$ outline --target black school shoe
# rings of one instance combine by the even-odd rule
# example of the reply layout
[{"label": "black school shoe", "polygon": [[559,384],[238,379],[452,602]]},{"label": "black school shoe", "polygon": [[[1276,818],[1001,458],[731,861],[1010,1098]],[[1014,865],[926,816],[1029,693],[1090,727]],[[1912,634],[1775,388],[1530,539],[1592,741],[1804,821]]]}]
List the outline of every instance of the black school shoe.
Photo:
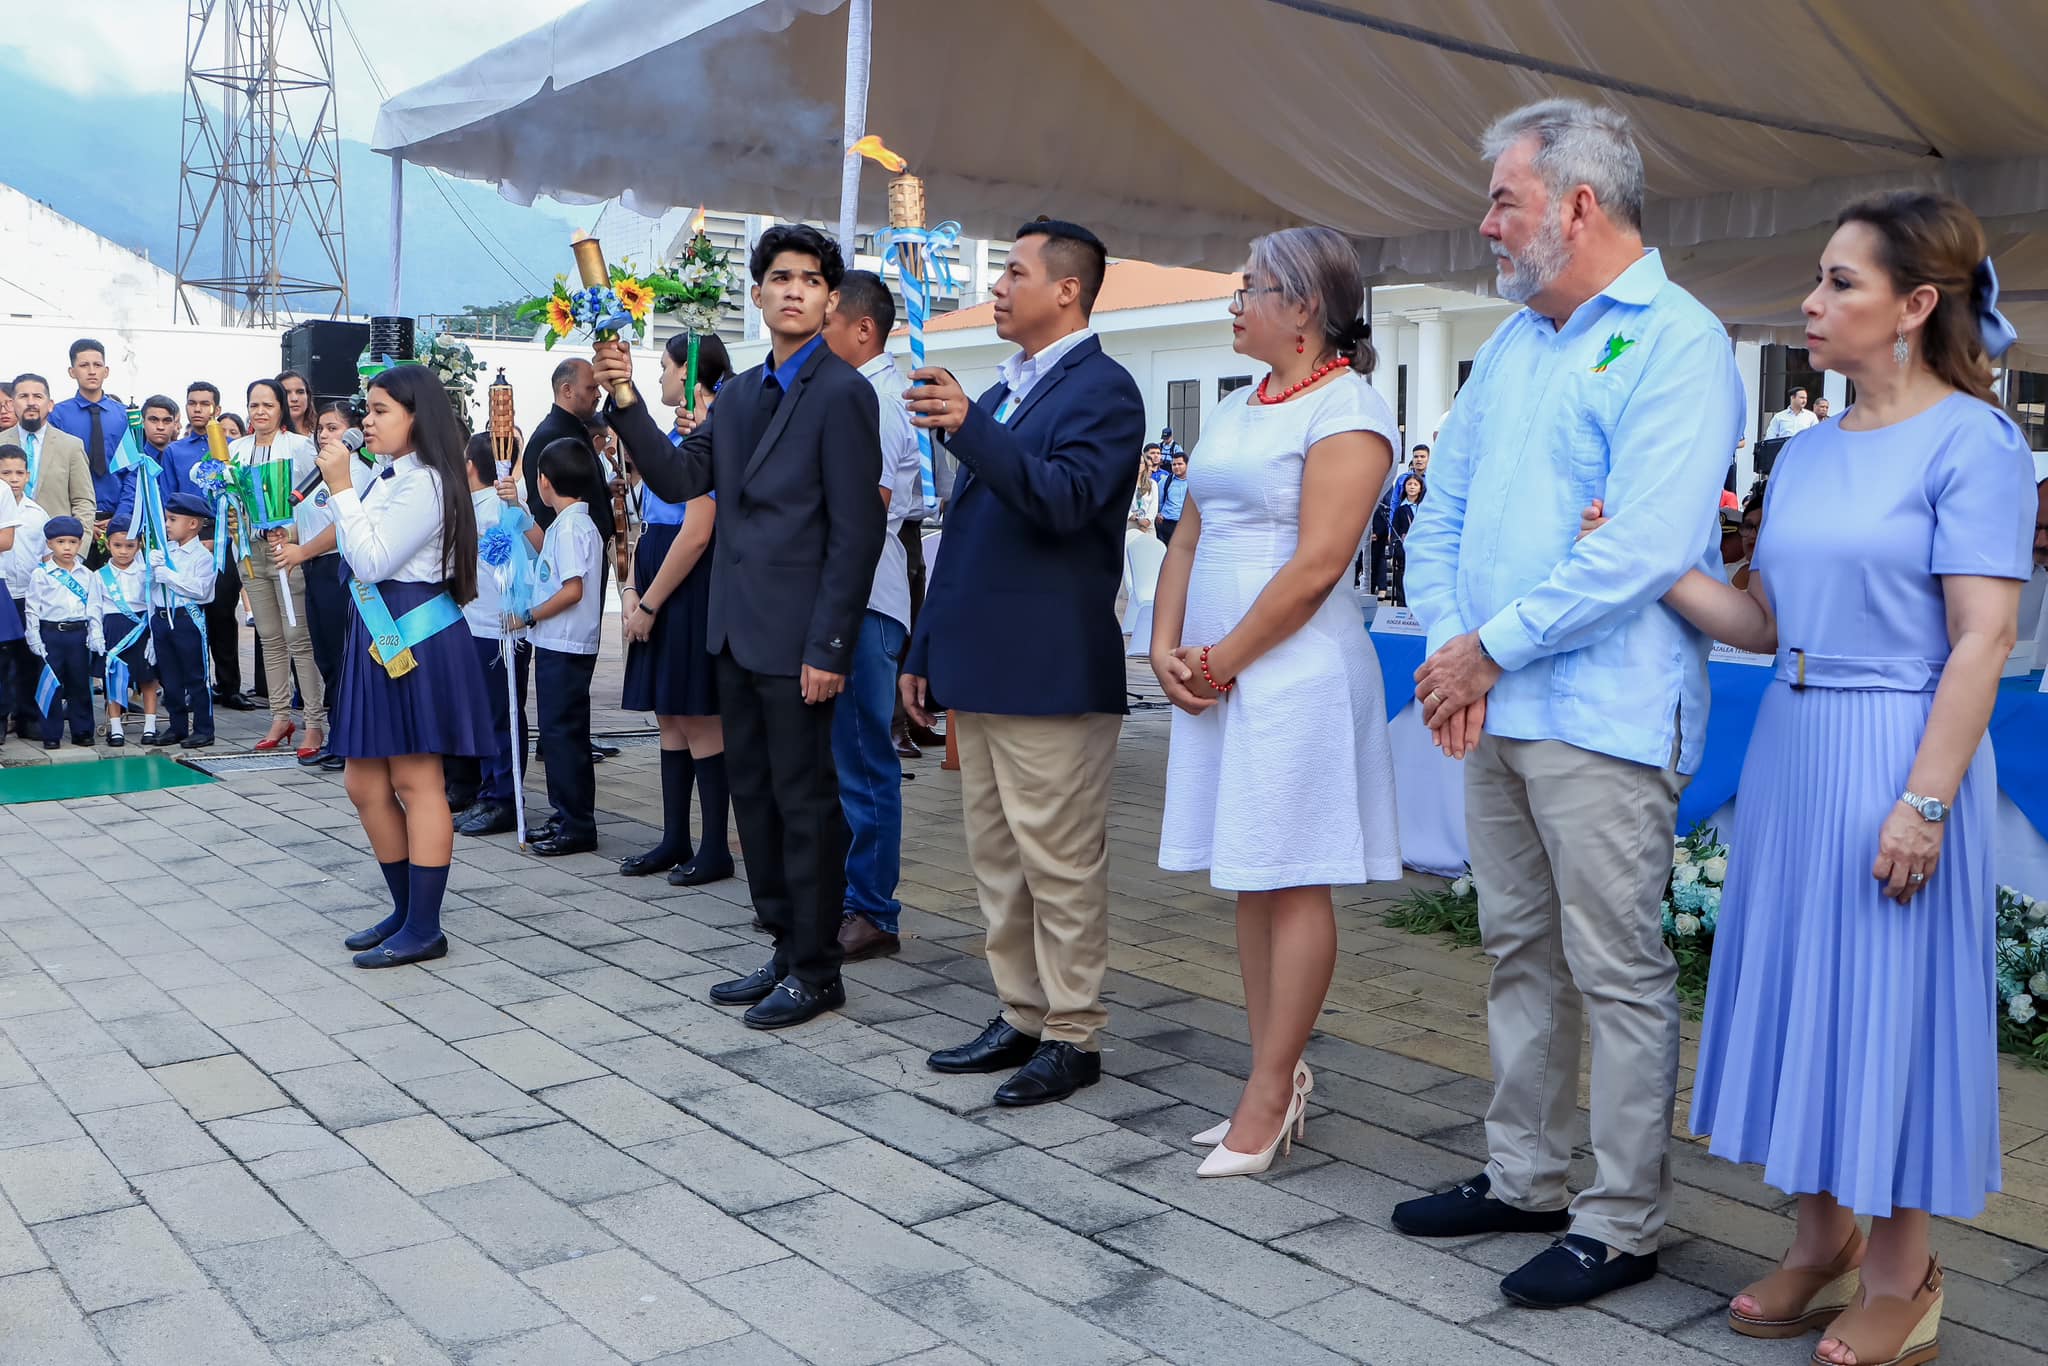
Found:
[{"label": "black school shoe", "polygon": [[996,1090],[994,1100],[998,1106],[1021,1107],[1063,1100],[1081,1088],[1096,1084],[1101,1077],[1100,1055],[1062,1041],[1046,1040],[1039,1043],[1030,1060]]},{"label": "black school shoe", "polygon": [[813,986],[791,976],[785,978],[763,999],[742,1015],[742,1023],[749,1028],[767,1030],[786,1028],[806,1022],[827,1011],[843,1007],[846,1002],[845,990],[839,978],[820,986]]},{"label": "black school shoe", "polygon": [[1656,1276],[1658,1254],[1612,1254],[1605,1244],[1588,1236],[1573,1234],[1563,1238],[1507,1276],[1499,1285],[1505,1297],[1524,1306],[1549,1309],[1582,1305],[1615,1290],[1642,1283]]},{"label": "black school shoe", "polygon": [[1394,1208],[1391,1222],[1396,1230],[1415,1237],[1449,1237],[1498,1232],[1556,1232],[1570,1227],[1570,1213],[1565,1209],[1550,1211],[1528,1211],[1516,1208],[1490,1195],[1490,1177],[1482,1173],[1444,1193],[1403,1201]]}]

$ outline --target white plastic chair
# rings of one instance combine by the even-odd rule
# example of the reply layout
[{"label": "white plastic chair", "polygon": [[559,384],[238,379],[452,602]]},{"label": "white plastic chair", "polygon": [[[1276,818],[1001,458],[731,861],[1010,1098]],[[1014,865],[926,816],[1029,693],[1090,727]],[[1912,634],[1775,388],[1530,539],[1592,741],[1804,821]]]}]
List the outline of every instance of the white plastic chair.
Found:
[{"label": "white plastic chair", "polygon": [[1129,587],[1123,629],[1130,637],[1126,656],[1141,656],[1149,654],[1154,600],[1158,578],[1167,547],[1150,532],[1136,532],[1126,537],[1126,577]]}]

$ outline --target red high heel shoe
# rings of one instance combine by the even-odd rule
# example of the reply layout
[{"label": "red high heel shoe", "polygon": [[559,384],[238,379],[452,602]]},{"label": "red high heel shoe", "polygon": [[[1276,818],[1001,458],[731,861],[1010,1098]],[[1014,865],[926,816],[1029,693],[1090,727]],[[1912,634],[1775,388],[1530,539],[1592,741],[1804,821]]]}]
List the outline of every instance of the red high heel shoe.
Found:
[{"label": "red high heel shoe", "polygon": [[284,733],[280,736],[259,741],[252,748],[257,751],[269,751],[277,749],[284,742],[290,740],[296,729],[296,724],[288,720]]}]

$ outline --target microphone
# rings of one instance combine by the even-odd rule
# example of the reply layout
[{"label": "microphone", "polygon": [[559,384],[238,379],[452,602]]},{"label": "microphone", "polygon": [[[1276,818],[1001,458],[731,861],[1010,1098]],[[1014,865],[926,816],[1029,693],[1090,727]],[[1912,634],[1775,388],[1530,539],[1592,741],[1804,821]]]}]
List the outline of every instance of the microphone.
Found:
[{"label": "microphone", "polygon": [[[311,496],[324,477],[317,468],[307,475],[294,490],[291,496],[291,504],[295,506]],[[352,453],[360,452],[364,444],[364,438],[361,432],[354,428],[349,428],[340,436],[341,443]]]}]

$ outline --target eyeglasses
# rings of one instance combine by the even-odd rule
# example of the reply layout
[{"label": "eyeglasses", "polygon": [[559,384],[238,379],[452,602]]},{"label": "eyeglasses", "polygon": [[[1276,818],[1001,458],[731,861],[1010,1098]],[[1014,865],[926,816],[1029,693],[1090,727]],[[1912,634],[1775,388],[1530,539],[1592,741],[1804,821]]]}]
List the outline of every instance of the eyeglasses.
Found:
[{"label": "eyeglasses", "polygon": [[1245,308],[1248,297],[1268,293],[1284,293],[1279,287],[1244,287],[1234,291],[1230,297],[1232,310],[1241,313]]}]

